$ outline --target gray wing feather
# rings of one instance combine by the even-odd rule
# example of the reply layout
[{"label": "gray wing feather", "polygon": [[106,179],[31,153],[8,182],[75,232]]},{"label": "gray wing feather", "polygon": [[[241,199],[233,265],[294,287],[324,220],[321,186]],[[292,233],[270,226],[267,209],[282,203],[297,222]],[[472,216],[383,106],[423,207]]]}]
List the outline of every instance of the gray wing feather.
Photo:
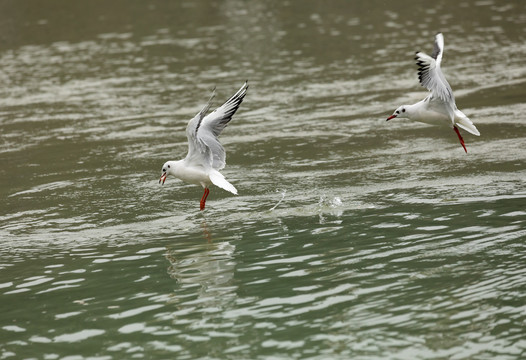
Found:
[{"label": "gray wing feather", "polygon": [[229,99],[221,106],[216,109],[211,113],[205,116],[206,111],[210,108],[210,101],[200,113],[190,121],[187,127],[187,135],[189,142],[189,151],[186,158],[194,163],[199,163],[206,168],[212,167],[217,170],[221,170],[226,165],[226,153],[223,147],[217,138],[225,127],[226,127],[239,107],[245,96],[248,88],[247,81],[243,86]]},{"label": "gray wing feather", "polygon": [[242,102],[246,94],[248,88],[248,84],[246,81],[241,88],[229,99],[221,106],[205,117],[202,121],[201,127],[197,133],[197,137],[209,148],[212,158],[212,167],[217,170],[221,170],[226,165],[226,152],[217,138],[230,121]]},{"label": "gray wing feather", "polygon": [[206,146],[197,139],[197,132],[200,127],[203,120],[210,108],[213,100],[215,96],[215,87],[207,103],[197,115],[188,122],[186,129],[186,133],[188,141],[188,153],[186,157],[186,160],[191,162],[196,165],[198,164],[204,167],[211,161],[206,158],[210,156],[206,152]]},{"label": "gray wing feather", "polygon": [[417,52],[415,58],[418,68],[418,73],[420,84],[432,92],[433,96],[437,97],[445,102],[450,102],[454,103],[454,96],[451,88],[441,70],[440,65],[443,54],[443,45],[444,43],[442,33],[436,35],[432,56],[429,56],[421,52]]},{"label": "gray wing feather", "polygon": [[436,35],[433,50],[431,57],[436,60],[438,64],[440,64],[442,57],[444,43],[443,39],[443,35],[440,33]]}]

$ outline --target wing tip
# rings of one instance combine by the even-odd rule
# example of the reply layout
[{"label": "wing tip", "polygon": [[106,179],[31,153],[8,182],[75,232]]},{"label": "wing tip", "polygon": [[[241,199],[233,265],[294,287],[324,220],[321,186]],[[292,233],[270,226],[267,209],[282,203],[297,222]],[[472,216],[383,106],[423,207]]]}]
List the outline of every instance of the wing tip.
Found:
[{"label": "wing tip", "polygon": [[246,92],[247,89],[249,88],[248,79],[246,80],[245,81],[240,90],[244,90]]}]

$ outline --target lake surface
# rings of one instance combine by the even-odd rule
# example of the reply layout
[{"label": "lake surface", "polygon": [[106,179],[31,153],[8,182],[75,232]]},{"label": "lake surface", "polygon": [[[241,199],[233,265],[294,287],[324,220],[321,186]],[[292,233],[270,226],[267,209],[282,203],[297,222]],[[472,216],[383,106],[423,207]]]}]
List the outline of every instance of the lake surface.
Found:
[{"label": "lake surface", "polygon": [[[420,6],[411,1],[296,1],[274,2],[240,1],[1,1],[0,7],[0,359],[520,359],[526,357],[526,13],[522,1],[439,1]],[[169,178],[163,187],[158,184],[162,163],[186,156],[185,124],[202,108],[215,86],[217,107],[249,79],[248,95],[221,138],[227,152],[226,178],[239,189],[239,197],[212,187],[205,212],[199,212],[200,188]],[[454,91],[458,107],[471,118],[481,132],[480,138],[463,132],[468,152],[464,153],[453,131],[399,119],[384,121],[399,105],[416,103],[428,93],[418,84],[415,51],[431,53],[435,33],[444,32],[445,48],[442,68]]]}]

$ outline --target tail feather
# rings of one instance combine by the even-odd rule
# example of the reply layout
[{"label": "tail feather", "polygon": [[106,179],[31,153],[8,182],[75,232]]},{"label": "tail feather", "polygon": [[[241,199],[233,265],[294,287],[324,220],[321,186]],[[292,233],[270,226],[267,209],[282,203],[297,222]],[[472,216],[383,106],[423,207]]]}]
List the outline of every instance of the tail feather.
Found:
[{"label": "tail feather", "polygon": [[457,109],[456,111],[455,109],[455,123],[457,126],[470,133],[477,136],[480,136],[480,133],[471,120],[461,111]]},{"label": "tail feather", "polygon": [[237,190],[232,184],[228,182],[225,178],[219,171],[212,169],[210,171],[209,177],[211,182],[215,185],[219,187],[236,195],[238,194]]}]

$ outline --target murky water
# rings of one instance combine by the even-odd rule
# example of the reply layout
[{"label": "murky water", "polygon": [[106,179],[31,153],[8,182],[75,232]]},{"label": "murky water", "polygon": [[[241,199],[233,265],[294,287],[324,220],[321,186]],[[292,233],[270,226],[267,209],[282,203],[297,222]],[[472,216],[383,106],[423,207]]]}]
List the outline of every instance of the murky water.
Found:
[{"label": "murky water", "polygon": [[[0,359],[227,359],[308,359],[351,358],[518,359],[526,357],[526,124],[526,10],[522,2],[478,1],[440,1],[418,6],[413,1],[249,2],[232,0],[223,2],[33,1],[0,2],[0,329]],[[185,125],[206,102],[212,88],[217,85],[216,106],[238,89],[246,78],[250,85],[248,96],[222,137],[228,155],[225,176],[239,189],[238,197],[213,187],[204,212],[198,211],[202,189],[169,178],[164,187],[157,184],[162,162],[183,157],[186,151]],[[454,90],[459,108],[473,120],[482,136],[464,135],[469,154],[464,153],[453,131],[400,120],[384,121],[398,105],[419,101],[427,93],[418,83],[413,57],[415,50],[431,52],[434,34],[441,30],[446,38],[443,69]]]}]

